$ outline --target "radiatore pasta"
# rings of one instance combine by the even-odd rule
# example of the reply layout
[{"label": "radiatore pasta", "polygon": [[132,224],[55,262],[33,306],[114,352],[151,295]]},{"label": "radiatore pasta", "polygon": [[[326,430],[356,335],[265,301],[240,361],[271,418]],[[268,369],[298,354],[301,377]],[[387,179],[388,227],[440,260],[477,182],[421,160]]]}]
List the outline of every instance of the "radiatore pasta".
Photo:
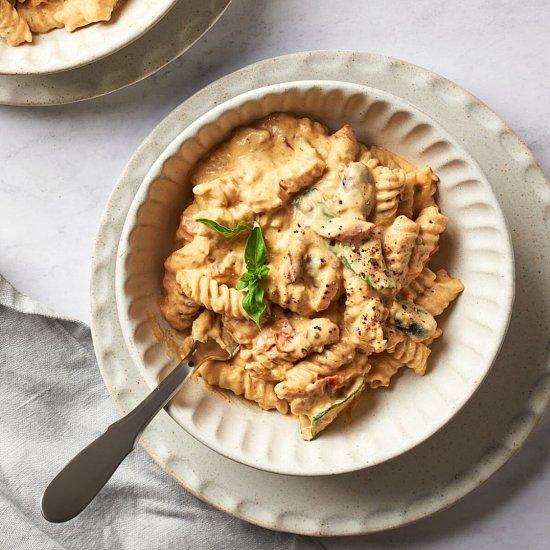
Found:
[{"label": "radiatore pasta", "polygon": [[[442,334],[435,319],[463,290],[462,284],[442,269],[435,273],[428,267],[448,219],[440,212],[435,199],[438,178],[429,167],[419,169],[384,148],[359,144],[350,125],[330,134],[324,126],[312,120],[278,113],[236,130],[231,137],[207,154],[191,171],[194,199],[183,212],[177,232],[178,248],[166,261],[161,310],[169,325],[195,339],[213,338],[225,346],[238,342],[240,351],[228,362],[207,362],[197,370],[207,383],[233,391],[263,408],[297,416],[303,439],[312,439],[365,391],[388,386],[393,376],[404,366],[424,376],[432,342]],[[261,228],[267,253],[265,273],[257,280],[265,309],[256,325],[243,301],[251,289],[237,290],[239,278],[250,268],[244,252],[253,227]],[[235,236],[229,231],[242,222],[248,228]],[[220,225],[229,237],[219,232]]]}]

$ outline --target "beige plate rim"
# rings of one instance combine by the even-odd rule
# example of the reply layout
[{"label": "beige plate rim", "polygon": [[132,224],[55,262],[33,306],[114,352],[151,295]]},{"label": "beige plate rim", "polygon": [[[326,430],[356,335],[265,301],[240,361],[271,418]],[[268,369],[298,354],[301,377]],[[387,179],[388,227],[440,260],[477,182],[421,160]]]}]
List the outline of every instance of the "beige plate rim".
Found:
[{"label": "beige plate rim", "polygon": [[[328,536],[361,534],[393,528],[425,517],[449,506],[482,484],[514,454],[539,420],[550,398],[550,367],[547,347],[550,322],[550,293],[545,282],[550,276],[550,247],[544,235],[550,230],[550,186],[531,152],[496,114],[460,87],[431,72],[405,62],[374,54],[346,51],[319,51],[298,53],[262,61],[220,79],[188,99],[162,121],[135,153],[112,193],[100,225],[92,261],[91,295],[92,333],[101,373],[120,412],[127,412],[148,392],[132,363],[120,332],[114,297],[114,268],[117,245],[125,218],[136,188],[159,154],[180,131],[216,103],[252,88],[295,80],[345,80],[385,90],[406,99],[440,122],[461,142],[486,172],[510,226],[516,254],[517,295],[509,335],[492,370],[472,399],[446,427],[412,451],[375,467],[349,474],[311,478],[272,474],[241,465],[218,455],[192,438],[165,413],[158,415],[143,436],[141,444],[169,475],[198,497],[231,514],[267,528],[304,534]],[[521,178],[531,190],[530,196],[511,196],[511,182]],[[538,255],[530,254],[526,246],[518,246],[525,231]],[[524,209],[543,222],[526,227]],[[469,433],[469,446],[462,445],[465,433]]]}]

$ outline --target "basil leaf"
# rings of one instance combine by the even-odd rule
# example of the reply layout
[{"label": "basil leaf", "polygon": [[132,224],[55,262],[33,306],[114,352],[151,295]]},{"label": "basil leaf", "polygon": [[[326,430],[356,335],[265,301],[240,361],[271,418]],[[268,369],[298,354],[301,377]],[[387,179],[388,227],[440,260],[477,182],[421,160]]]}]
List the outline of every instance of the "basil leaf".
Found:
[{"label": "basil leaf", "polygon": [[258,278],[255,271],[251,271],[253,272],[246,272],[240,276],[239,280],[238,285],[241,285],[241,288],[237,287],[238,290],[245,288],[251,283],[257,280]]},{"label": "basil leaf", "polygon": [[268,275],[270,270],[269,266],[265,265],[262,265],[257,269],[256,274],[258,280],[263,278],[267,276]]},{"label": "basil leaf", "polygon": [[247,241],[244,254],[246,266],[248,271],[254,271],[261,267],[267,261],[267,247],[266,247],[262,232],[261,227],[257,226],[253,228],[253,229]]},{"label": "basil leaf", "polygon": [[241,221],[237,225],[234,229],[230,229],[212,220],[202,218],[200,219],[196,219],[195,221],[206,225],[222,235],[227,238],[232,238],[244,231],[253,229],[249,225]]},{"label": "basil leaf", "polygon": [[256,324],[260,329],[260,319],[266,308],[264,301],[264,289],[255,281],[249,285],[247,294],[243,297],[242,304],[243,308],[249,316]]},{"label": "basil leaf", "polygon": [[260,328],[260,319],[266,308],[264,301],[264,290],[258,282],[269,274],[270,269],[265,263],[267,259],[268,253],[262,232],[261,227],[257,226],[253,228],[247,240],[244,254],[247,271],[240,276],[235,290],[247,290],[242,300],[242,304],[243,308],[249,316],[256,324]]},{"label": "basil leaf", "polygon": [[252,280],[249,273],[245,273],[240,277],[236,286],[236,290],[242,290],[246,289],[251,282]]},{"label": "basil leaf", "polygon": [[235,288],[239,291],[244,289],[247,288],[248,284],[249,283],[243,282],[240,278]]}]

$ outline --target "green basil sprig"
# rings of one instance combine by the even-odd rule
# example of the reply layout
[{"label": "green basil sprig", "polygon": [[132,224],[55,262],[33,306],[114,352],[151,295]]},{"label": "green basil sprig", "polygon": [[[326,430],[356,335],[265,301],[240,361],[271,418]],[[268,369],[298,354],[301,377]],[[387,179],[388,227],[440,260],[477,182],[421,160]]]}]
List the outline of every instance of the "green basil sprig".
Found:
[{"label": "green basil sprig", "polygon": [[251,231],[246,243],[244,255],[247,271],[240,276],[236,289],[247,291],[242,301],[243,308],[249,316],[257,325],[260,329],[260,319],[266,308],[264,301],[264,290],[258,281],[267,276],[269,272],[269,268],[266,264],[268,253],[267,249],[260,226],[252,227],[242,221],[233,229],[228,228],[210,219],[201,218],[194,221],[204,224],[227,238],[233,238],[242,232],[247,230]]},{"label": "green basil sprig", "polygon": [[242,232],[248,230],[253,230],[250,226],[244,222],[240,221],[234,229],[230,229],[212,220],[208,219],[200,218],[202,219],[196,219],[195,221],[206,225],[222,235],[227,238],[232,238],[236,236]]},{"label": "green basil sprig", "polygon": [[243,298],[242,303],[243,308],[249,316],[256,324],[260,328],[260,319],[266,308],[264,301],[264,290],[260,284],[260,280],[268,275],[270,269],[266,264],[268,253],[262,232],[261,227],[257,226],[252,229],[247,241],[244,254],[247,271],[240,276],[236,289],[239,290],[248,290]]}]

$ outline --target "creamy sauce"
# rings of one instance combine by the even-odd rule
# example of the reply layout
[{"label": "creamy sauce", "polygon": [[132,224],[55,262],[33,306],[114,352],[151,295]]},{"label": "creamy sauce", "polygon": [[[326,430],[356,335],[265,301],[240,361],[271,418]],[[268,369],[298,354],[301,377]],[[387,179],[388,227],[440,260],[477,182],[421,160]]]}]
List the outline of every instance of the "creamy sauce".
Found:
[{"label": "creamy sauce", "polygon": [[[354,401],[367,385],[384,386],[401,366],[409,366],[422,375],[432,340],[441,333],[434,318],[463,290],[460,282],[444,273],[426,279],[427,264],[439,245],[439,236],[447,223],[433,199],[438,179],[429,168],[420,170],[387,150],[361,145],[349,125],[332,134],[316,121],[276,113],[234,132],[232,136],[204,157],[191,172],[195,200],[183,211],[177,234],[182,246],[167,259],[162,312],[175,329],[191,332],[196,340],[210,335],[222,343],[239,342],[240,352],[228,363],[209,363],[196,372],[208,382],[229,390],[264,407],[299,416],[303,438],[311,439]],[[269,275],[261,281],[267,306],[259,330],[242,307],[243,292],[234,288],[245,269],[244,253],[249,231],[228,239],[198,220],[209,219],[232,230],[240,222],[261,226],[268,252]],[[431,287],[422,286],[421,281],[430,281]]]}]

